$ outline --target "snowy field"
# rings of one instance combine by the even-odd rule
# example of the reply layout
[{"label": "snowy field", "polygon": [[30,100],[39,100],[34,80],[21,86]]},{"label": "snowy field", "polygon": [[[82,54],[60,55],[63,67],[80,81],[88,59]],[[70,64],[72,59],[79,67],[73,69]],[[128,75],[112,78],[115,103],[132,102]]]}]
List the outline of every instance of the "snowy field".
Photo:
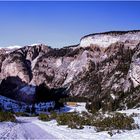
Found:
[{"label": "snowy field", "polygon": [[111,137],[107,132],[96,132],[94,127],[90,127],[86,126],[85,128],[80,130],[67,128],[67,126],[58,126],[56,121],[54,120],[47,122],[43,122],[39,120],[35,117],[18,117],[18,122],[16,123],[6,122],[0,123],[0,139],[49,139],[61,139],[71,140],[78,139],[83,140],[81,139],[102,140],[140,140],[140,130],[134,130],[121,132],[120,134],[116,134]]},{"label": "snowy field", "polygon": [[86,126],[85,128],[80,130],[67,128],[67,126],[57,126],[57,125],[56,121],[44,122],[37,120],[33,122],[35,124],[42,128],[44,130],[56,137],[58,139],[64,139],[71,140],[78,139],[83,140],[81,139],[96,140],[140,140],[140,130],[134,130],[121,132],[120,134],[116,134],[111,137],[108,133],[109,132],[96,132],[94,127],[90,127]]},{"label": "snowy field", "polygon": [[[90,140],[140,140],[140,129],[134,130],[129,130],[131,131],[125,130],[127,131],[122,131],[119,133],[114,134],[112,137],[106,131],[100,132],[96,132],[96,131],[95,127],[85,126],[84,129],[76,130],[78,129],[71,129],[66,126],[58,126],[56,121],[54,120],[47,122],[40,121],[37,117],[17,117],[17,123],[5,122],[1,122],[0,125],[0,139],[40,139],[51,140],[55,139],[66,140],[76,140],[74,139],[81,140],[87,139]],[[119,112],[125,113],[129,115],[134,113],[138,114],[134,117],[135,122],[140,126],[140,108],[136,108],[138,109],[130,109],[125,111],[121,111]],[[71,112],[73,111],[77,111],[81,112],[82,111],[86,111],[85,107],[85,103],[81,103],[74,107],[68,106],[63,109],[63,111],[67,111]]]}]

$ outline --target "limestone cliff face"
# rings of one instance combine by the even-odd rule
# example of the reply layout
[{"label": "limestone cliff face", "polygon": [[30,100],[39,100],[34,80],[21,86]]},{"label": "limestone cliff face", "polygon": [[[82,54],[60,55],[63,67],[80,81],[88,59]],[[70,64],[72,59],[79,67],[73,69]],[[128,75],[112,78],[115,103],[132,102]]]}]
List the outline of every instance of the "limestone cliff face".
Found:
[{"label": "limestone cliff face", "polygon": [[[26,46],[22,48],[14,50],[11,52],[5,53],[1,53],[0,57],[1,73],[1,79],[4,79],[8,77],[14,77],[18,76],[23,82],[18,84],[18,92],[25,86],[30,86],[34,89],[35,86],[40,86],[43,82],[49,89],[67,88],[64,92],[72,96],[78,96],[90,98],[97,100],[101,102],[106,102],[117,101],[120,106],[126,106],[130,100],[130,96],[133,98],[138,98],[140,94],[139,95],[140,77],[140,39],[140,31],[128,31],[126,32],[109,32],[105,33],[93,34],[86,36],[82,38],[79,45],[72,46],[66,47],[59,49],[54,49],[44,45]],[[24,92],[28,95],[28,90],[24,90]],[[30,90],[33,91],[35,95],[35,90]],[[139,103],[134,103],[133,106]]]}]

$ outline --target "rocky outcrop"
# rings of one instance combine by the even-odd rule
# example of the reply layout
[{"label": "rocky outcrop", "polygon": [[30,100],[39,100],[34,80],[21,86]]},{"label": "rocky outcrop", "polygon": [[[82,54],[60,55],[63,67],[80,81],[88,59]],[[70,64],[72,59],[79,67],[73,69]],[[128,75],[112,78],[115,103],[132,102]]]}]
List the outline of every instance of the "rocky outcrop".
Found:
[{"label": "rocky outcrop", "polygon": [[[50,89],[57,89],[64,88],[63,92],[71,96],[77,96],[89,98],[93,101],[98,100],[102,106],[108,106],[106,104],[117,102],[118,108],[126,107],[129,101],[130,101],[130,97],[134,98],[140,96],[139,92],[140,78],[140,61],[139,57],[140,49],[140,31],[126,31],[122,32],[112,32],[93,34],[86,36],[82,38],[79,45],[72,46],[66,47],[59,49],[54,48],[54,49],[44,45],[27,46],[13,51],[7,54],[2,53],[0,62],[1,68],[1,79],[12,76],[17,76],[25,83],[26,88],[24,89],[22,84],[17,85],[19,86],[18,94],[24,92],[24,97],[30,91],[35,94],[35,90],[34,87],[44,84]],[[136,106],[137,103],[130,106]]]},{"label": "rocky outcrop", "polygon": [[139,43],[139,40],[140,34],[139,30],[135,30],[131,31],[116,31],[101,33],[92,34],[85,36],[81,39],[80,46],[85,47],[92,45],[97,45],[101,47],[106,48],[110,46],[112,44],[117,42],[121,42],[126,43],[135,44]]},{"label": "rocky outcrop", "polygon": [[[41,44],[42,45],[32,46],[26,46],[24,47],[11,52],[4,58],[6,59],[1,59],[2,63],[1,70],[1,79],[3,79],[7,77],[13,76],[17,76],[25,82],[28,83],[31,81],[32,77],[32,70],[35,64],[38,57],[43,55],[44,54],[48,51],[49,51],[49,47],[47,47]],[[1,56],[3,56],[2,54]]]}]

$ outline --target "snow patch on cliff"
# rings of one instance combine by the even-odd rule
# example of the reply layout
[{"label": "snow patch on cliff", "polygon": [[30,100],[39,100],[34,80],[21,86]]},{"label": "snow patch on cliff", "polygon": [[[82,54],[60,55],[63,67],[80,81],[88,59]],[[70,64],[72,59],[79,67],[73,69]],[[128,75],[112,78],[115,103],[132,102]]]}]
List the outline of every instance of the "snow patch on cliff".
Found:
[{"label": "snow patch on cliff", "polygon": [[62,60],[61,59],[57,59],[55,65],[56,63],[56,67],[58,67],[62,65]]}]

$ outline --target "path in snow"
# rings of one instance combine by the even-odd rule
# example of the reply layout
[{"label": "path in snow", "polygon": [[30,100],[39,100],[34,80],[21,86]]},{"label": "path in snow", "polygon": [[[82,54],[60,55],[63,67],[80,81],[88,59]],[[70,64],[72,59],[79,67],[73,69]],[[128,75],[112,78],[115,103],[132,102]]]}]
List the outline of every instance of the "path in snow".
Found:
[{"label": "path in snow", "polygon": [[[56,120],[45,122],[38,120],[37,117],[17,117],[17,123],[7,122],[0,122],[0,139],[8,139],[12,140],[13,139],[23,140],[27,139],[34,140],[59,140],[103,140],[140,140],[140,129],[133,130],[129,130],[121,131],[121,133],[119,134],[115,134],[111,137],[108,133],[107,131],[100,132],[96,132],[95,127],[87,126],[86,125],[84,129],[76,130],[78,129],[71,129],[66,126],[58,126]],[[137,115],[139,116],[134,117],[135,122],[140,126],[140,108],[136,109],[131,109],[123,111],[121,111],[119,112],[125,113],[129,115],[135,113],[139,114]]]},{"label": "path in snow", "polygon": [[31,119],[31,118],[20,117],[17,119],[18,121],[17,123],[13,123],[9,122],[0,123],[0,139],[57,139],[54,136],[48,133],[37,125],[32,123],[32,120],[33,122],[35,118]]}]

